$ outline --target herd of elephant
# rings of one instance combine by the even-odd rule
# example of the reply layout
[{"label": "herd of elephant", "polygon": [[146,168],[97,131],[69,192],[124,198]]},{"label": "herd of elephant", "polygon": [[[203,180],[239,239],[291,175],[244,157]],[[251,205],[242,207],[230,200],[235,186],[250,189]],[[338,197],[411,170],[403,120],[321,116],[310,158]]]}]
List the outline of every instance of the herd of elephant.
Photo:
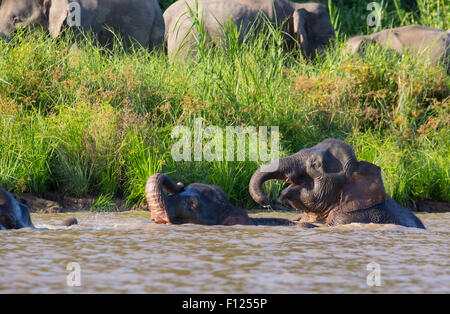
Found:
[{"label": "herd of elephant", "polygon": [[[285,0],[179,0],[172,4],[163,14],[157,0],[3,0],[0,9],[0,36],[8,38],[17,28],[30,25],[45,27],[53,37],[57,37],[69,25],[79,29],[92,31],[103,45],[109,44],[115,36],[110,29],[123,38],[125,48],[133,43],[152,49],[166,47],[170,60],[187,57],[190,53],[195,53],[195,48],[198,44],[198,36],[195,24],[204,26],[204,33],[208,42],[213,46],[220,43],[224,36],[224,26],[231,21],[238,27],[240,41],[244,38],[264,15],[265,20],[282,27],[285,35],[286,47],[295,47],[295,42],[300,45],[302,53],[307,57],[313,58],[329,46],[330,42],[335,36],[335,31],[331,22],[327,7],[318,3],[295,3]],[[426,50],[432,60],[446,63],[448,69],[450,54],[449,48],[450,32],[443,30],[416,25],[383,30],[375,34],[350,38],[346,45],[346,52],[363,54],[367,43],[377,44],[386,49],[391,49],[401,55],[406,49],[416,54]]]},{"label": "herd of elephant", "polygon": [[[271,202],[263,192],[262,185],[267,180],[281,180],[291,184],[281,193],[279,201],[304,212],[297,221],[273,218],[250,218],[245,210],[230,204],[223,190],[216,186],[197,183],[185,187],[180,183],[176,184],[164,174],[156,174],[150,177],[146,186],[146,197],[153,221],[166,224],[192,223],[210,225],[298,225],[310,227],[320,224],[332,226],[353,223],[397,224],[408,227],[425,228],[421,221],[411,212],[394,201],[386,194],[379,167],[365,161],[358,161],[351,146],[339,140],[328,139],[311,148],[304,149],[291,156],[276,160],[278,170],[266,172],[261,168],[254,173],[249,184],[250,195],[260,206],[269,206]],[[306,58],[313,58],[327,48],[335,34],[327,8],[319,3],[295,3],[283,0],[180,0],[172,4],[163,14],[156,0],[3,0],[0,9],[0,37],[10,38],[18,26],[41,26],[47,29],[52,37],[57,37],[68,26],[68,20],[74,12],[69,5],[76,2],[80,19],[79,29],[92,31],[97,36],[100,43],[106,45],[111,42],[113,36],[108,27],[120,34],[125,46],[136,43],[153,50],[165,46],[170,60],[185,58],[194,53],[197,42],[194,24],[196,15],[201,17],[208,40],[217,45],[225,34],[223,25],[231,21],[238,27],[241,40],[263,14],[270,23],[282,25],[288,47],[293,47],[297,42]],[[415,25],[385,30],[371,35],[350,38],[345,49],[351,53],[363,54],[367,43],[372,43],[400,54],[407,50],[418,53],[426,50],[433,62],[449,63],[450,32],[443,30]],[[12,195],[4,189],[0,189],[0,230],[33,227],[28,207],[16,201]],[[70,225],[77,221],[69,219],[65,224]]]},{"label": "herd of elephant", "polygon": [[[298,225],[302,227],[332,226],[355,223],[393,224],[424,229],[423,223],[411,212],[393,200],[386,194],[379,167],[366,161],[358,161],[351,146],[340,140],[334,139],[327,139],[313,147],[304,149],[290,156],[279,159],[262,166],[253,174],[249,184],[249,192],[254,201],[263,206],[268,206],[272,203],[263,192],[263,183],[269,180],[281,180],[290,184],[280,195],[279,201],[304,212],[296,221],[278,218],[250,218],[245,210],[230,203],[224,191],[217,186],[199,183],[190,184],[187,188],[181,183],[175,183],[166,175],[159,173],[153,175],[147,180],[145,193],[152,221],[161,224],[183,224],[187,223],[207,225],[267,225],[271,226],[290,225]],[[28,207],[17,202],[9,192],[0,188],[0,229],[17,229],[25,227],[33,227]],[[76,219],[70,219],[64,222],[66,226],[76,223]]]}]

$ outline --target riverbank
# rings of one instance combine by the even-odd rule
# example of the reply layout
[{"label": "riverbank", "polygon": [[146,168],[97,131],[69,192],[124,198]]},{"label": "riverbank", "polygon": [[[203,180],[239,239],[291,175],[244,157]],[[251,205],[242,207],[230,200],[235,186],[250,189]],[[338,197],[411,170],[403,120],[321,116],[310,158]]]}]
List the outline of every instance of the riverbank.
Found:
[{"label": "riverbank", "polygon": [[[276,42],[272,42],[273,50],[266,51],[253,44],[244,45],[237,51],[217,50],[200,59],[178,64],[170,64],[166,56],[141,50],[128,54],[119,50],[107,53],[92,45],[74,49],[69,41],[54,41],[42,34],[28,34],[8,43],[0,42],[0,109],[1,114],[0,133],[0,185],[16,194],[31,193],[42,195],[54,191],[77,198],[93,195],[106,201],[115,198],[124,199],[128,207],[139,206],[145,202],[144,194],[145,182],[153,173],[162,172],[183,183],[202,182],[222,186],[232,203],[248,209],[256,206],[247,192],[249,179],[261,162],[247,161],[176,161],[170,152],[178,139],[170,137],[173,129],[179,125],[193,131],[195,118],[203,117],[205,126],[216,126],[223,130],[230,126],[279,126],[281,154],[288,155],[330,137],[339,138],[353,146],[358,158],[380,165],[387,193],[406,207],[408,202],[426,199],[441,202],[450,202],[450,135],[449,94],[450,78],[441,67],[429,64],[423,58],[386,56],[374,50],[364,60],[344,55],[339,45],[315,64],[284,54]],[[282,183],[272,181],[266,192],[275,199],[283,187]]]},{"label": "riverbank", "polygon": [[[54,193],[81,199],[93,194],[99,208],[108,208],[114,198],[123,200],[127,208],[145,206],[145,181],[156,172],[162,172],[186,185],[197,181],[222,187],[233,204],[249,209],[256,207],[247,190],[250,177],[263,161],[249,161],[249,152],[241,162],[234,153],[230,161],[224,151],[223,160],[209,160],[193,161],[193,154],[187,154],[192,161],[177,161],[171,152],[179,138],[172,138],[173,130],[181,126],[194,137],[194,121],[202,117],[204,128],[213,127],[222,131],[234,127],[279,127],[281,155],[289,155],[331,137],[344,140],[353,147],[358,158],[380,166],[387,193],[404,206],[424,200],[450,203],[450,99],[449,94],[450,78],[442,66],[430,64],[423,56],[407,55],[400,57],[369,47],[363,59],[343,53],[344,36],[360,29],[342,25],[340,36],[327,53],[314,62],[302,59],[300,51],[286,54],[278,31],[274,30],[259,34],[251,41],[239,45],[231,33],[226,34],[228,46],[202,51],[198,57],[171,65],[163,53],[153,53],[143,49],[125,53],[117,44],[113,51],[106,51],[90,40],[76,46],[70,36],[52,39],[44,33],[18,32],[11,42],[0,41],[0,185],[15,194],[30,193],[43,196]],[[283,188],[283,183],[273,181],[264,188],[271,198],[276,199]],[[447,17],[435,16],[423,25],[446,28],[439,22]],[[212,144],[205,136],[203,145]],[[238,138],[233,138],[233,145],[238,145]],[[404,23],[415,22],[407,18]]]}]

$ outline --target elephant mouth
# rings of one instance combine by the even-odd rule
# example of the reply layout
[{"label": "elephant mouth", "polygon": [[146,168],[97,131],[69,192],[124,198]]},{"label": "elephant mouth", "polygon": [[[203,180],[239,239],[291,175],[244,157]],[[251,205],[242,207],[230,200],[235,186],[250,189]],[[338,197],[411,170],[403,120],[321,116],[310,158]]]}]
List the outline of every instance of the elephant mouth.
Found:
[{"label": "elephant mouth", "polygon": [[298,187],[297,185],[293,184],[291,184],[291,185],[282,191],[277,201],[281,204],[285,206],[293,206],[289,198],[289,194],[293,189]]},{"label": "elephant mouth", "polygon": [[286,182],[291,183],[287,188],[283,190],[278,199],[281,204],[288,205],[298,210],[308,211],[308,207],[301,199],[301,195],[302,191],[307,191],[312,189],[311,184],[307,180],[299,183],[294,183],[290,180],[286,180]]},{"label": "elephant mouth", "polygon": [[173,223],[170,222],[170,219],[168,213],[162,208],[158,210],[152,210],[151,213],[151,220],[158,224],[165,224],[169,225]]},{"label": "elephant mouth", "polygon": [[192,217],[189,217],[188,220],[185,216],[176,215],[171,211],[170,213],[163,209],[161,209],[157,211],[153,210],[151,214],[152,216],[151,220],[158,224],[173,225],[177,225],[191,222],[191,218],[192,218],[192,222],[196,220]]}]

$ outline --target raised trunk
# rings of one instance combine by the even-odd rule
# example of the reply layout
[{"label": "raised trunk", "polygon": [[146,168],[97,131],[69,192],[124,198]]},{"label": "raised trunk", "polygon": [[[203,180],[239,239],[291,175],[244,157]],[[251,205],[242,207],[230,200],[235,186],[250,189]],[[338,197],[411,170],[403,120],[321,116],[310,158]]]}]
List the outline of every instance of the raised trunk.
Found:
[{"label": "raised trunk", "polygon": [[147,202],[151,213],[151,219],[158,223],[170,223],[170,217],[169,212],[171,209],[169,205],[169,201],[167,196],[164,192],[164,189],[172,193],[176,193],[180,190],[181,186],[177,185],[169,178],[163,174],[157,173],[149,178],[146,184],[146,190],[145,188]]}]

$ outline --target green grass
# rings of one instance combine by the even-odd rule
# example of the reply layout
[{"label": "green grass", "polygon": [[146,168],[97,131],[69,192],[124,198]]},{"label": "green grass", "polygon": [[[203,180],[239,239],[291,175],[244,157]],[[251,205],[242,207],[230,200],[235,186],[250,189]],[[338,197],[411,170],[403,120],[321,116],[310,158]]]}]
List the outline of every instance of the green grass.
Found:
[{"label": "green grass", "polygon": [[117,211],[117,208],[112,195],[105,195],[101,194],[99,197],[94,200],[90,208],[90,211],[97,212],[112,212]]},{"label": "green grass", "polygon": [[[345,56],[342,52],[343,38],[347,35],[373,31],[365,28],[366,8],[347,10],[347,1],[333,1],[335,8],[333,15],[334,24],[340,27],[335,47],[314,63],[305,61],[297,53],[284,53],[281,32],[270,27],[241,44],[237,43],[235,29],[227,25],[227,38],[223,48],[209,49],[201,45],[198,56],[189,61],[170,64],[164,54],[138,50],[126,54],[118,45],[113,51],[106,51],[90,41],[75,49],[70,38],[51,39],[42,33],[20,32],[9,44],[0,40],[0,185],[18,193],[28,191],[43,194],[52,190],[76,196],[98,196],[94,210],[105,210],[113,196],[124,198],[130,207],[144,202],[144,189],[147,178],[157,172],[167,173],[175,180],[185,183],[202,182],[221,186],[234,204],[249,208],[255,205],[248,193],[248,180],[260,164],[253,162],[175,162],[170,153],[175,140],[170,137],[173,127],[179,125],[193,128],[193,119],[203,116],[206,126],[280,126],[282,155],[288,155],[330,137],[340,138],[353,145],[359,158],[381,166],[386,187],[392,197],[404,204],[411,199],[427,199],[450,201],[449,159],[450,155],[449,79],[442,67],[429,64],[426,59],[408,55],[402,58],[391,56],[372,47],[364,59]],[[398,10],[390,1],[384,19],[391,16],[394,26],[422,21],[430,26],[448,27],[442,16],[448,16],[448,9],[442,4],[440,14],[426,15],[426,6],[409,15],[405,1],[398,1]],[[278,181],[267,186],[274,198],[283,186]],[[364,22],[353,16],[358,12],[364,12]]]}]

